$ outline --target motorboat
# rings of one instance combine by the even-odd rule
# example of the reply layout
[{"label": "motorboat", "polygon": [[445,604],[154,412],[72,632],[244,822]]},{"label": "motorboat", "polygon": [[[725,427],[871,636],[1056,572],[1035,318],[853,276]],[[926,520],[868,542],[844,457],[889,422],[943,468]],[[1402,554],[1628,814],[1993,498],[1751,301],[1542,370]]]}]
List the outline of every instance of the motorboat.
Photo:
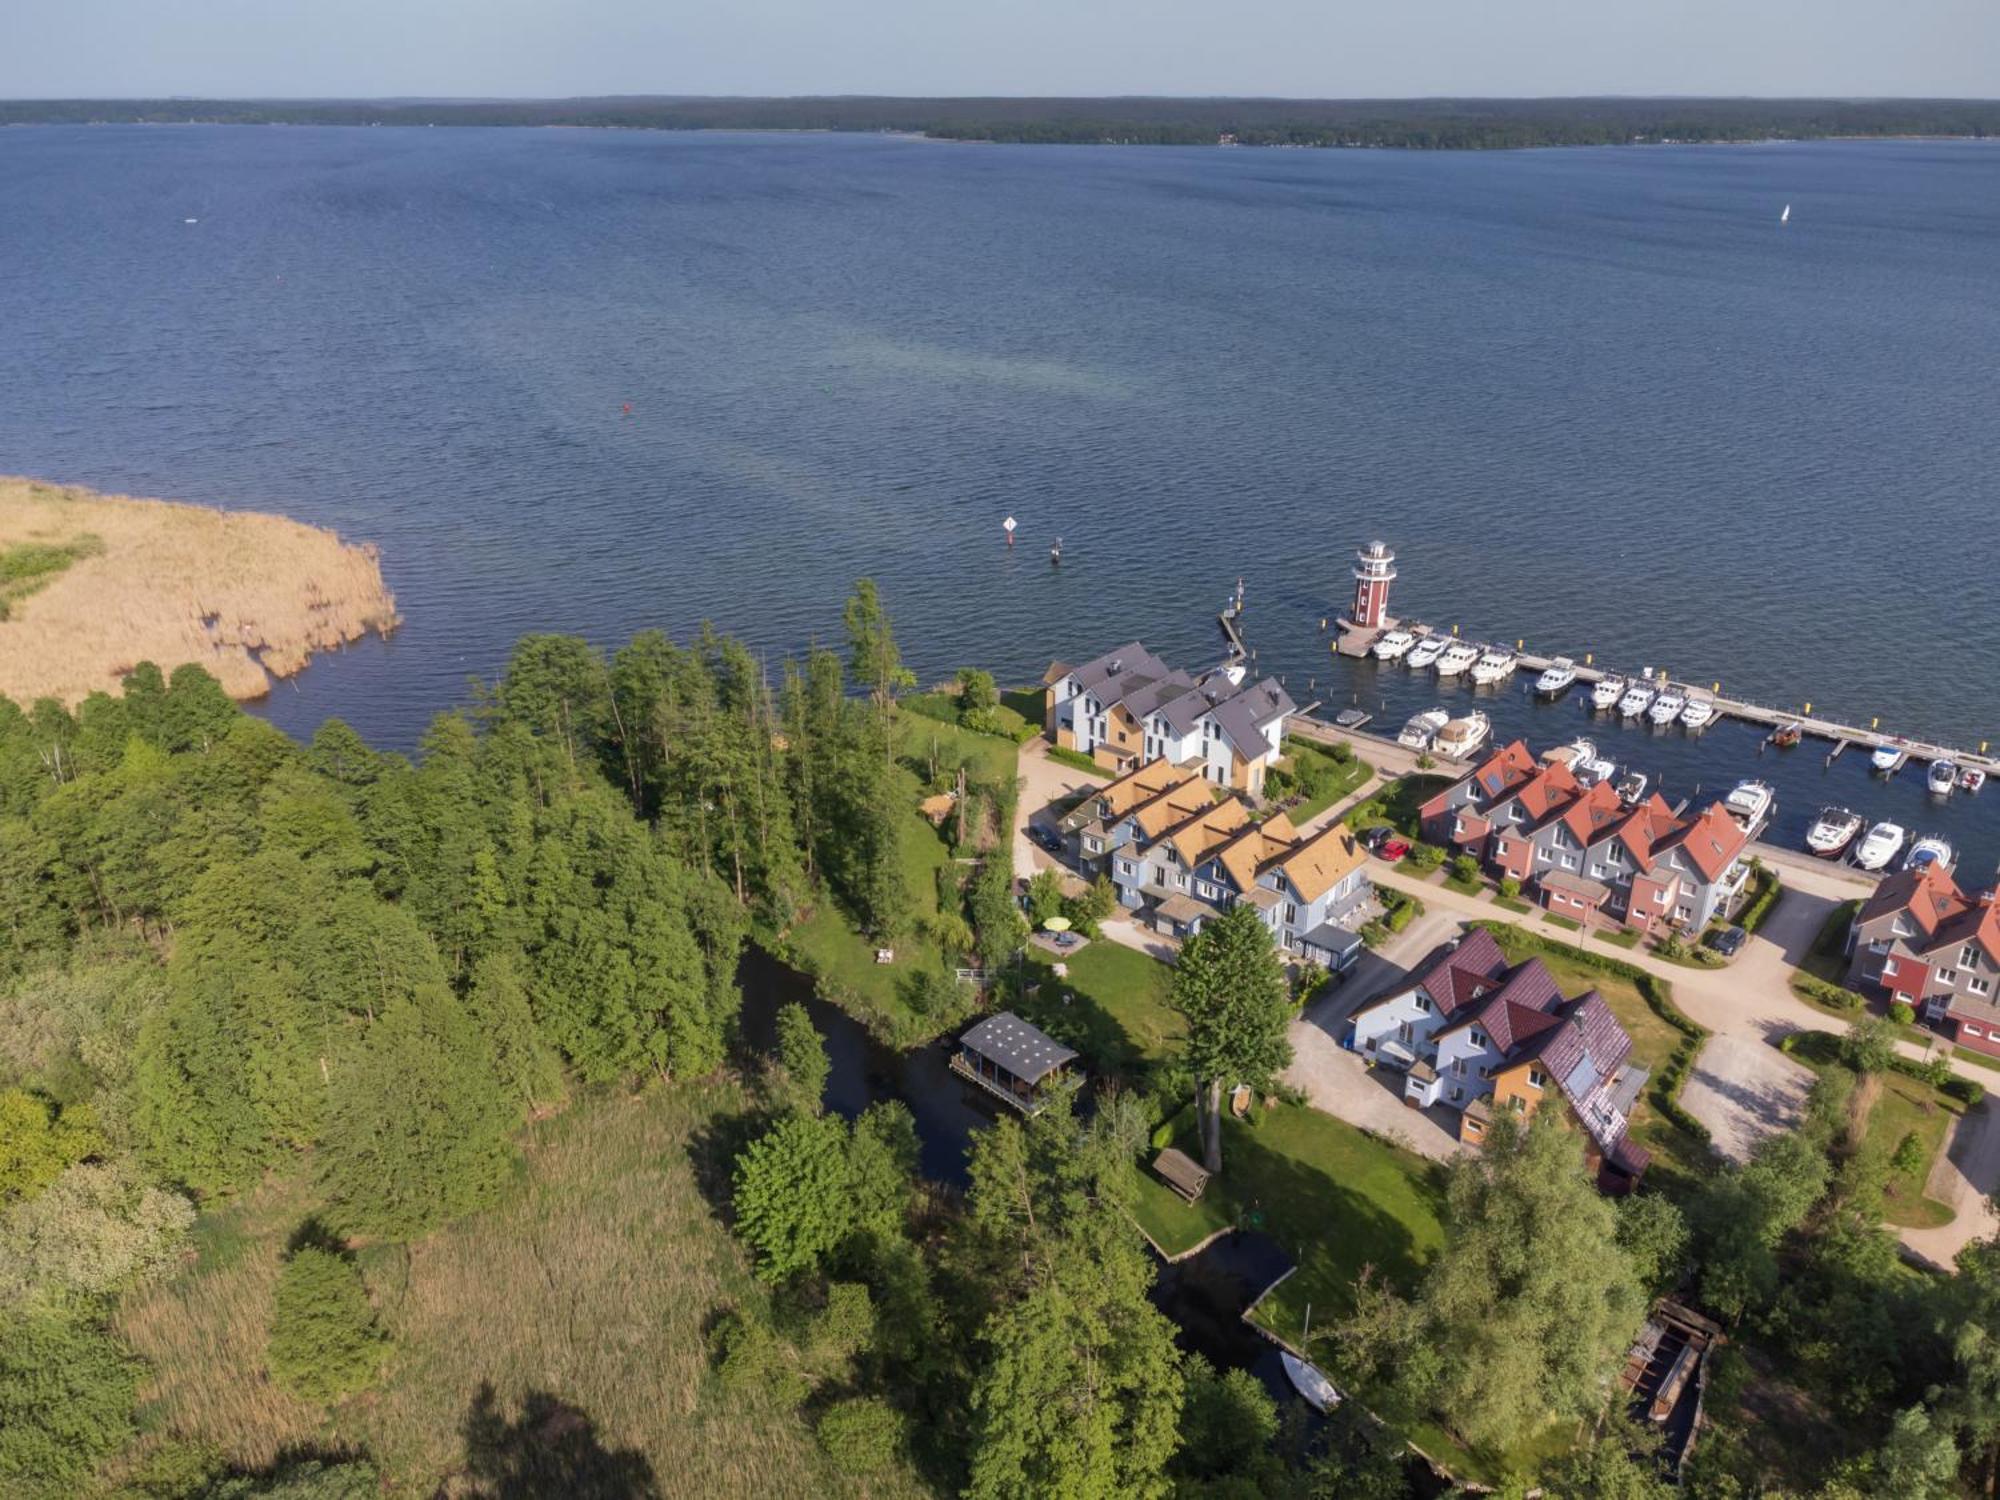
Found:
[{"label": "motorboat", "polygon": [[1961,789],[1968,792],[1977,792],[1984,786],[1988,773],[1982,768],[1967,766],[1961,770],[1959,781]]},{"label": "motorboat", "polygon": [[1769,742],[1774,746],[1781,749],[1794,748],[1803,741],[1803,728],[1798,722],[1787,722],[1775,728],[1769,737]]},{"label": "motorboat", "polygon": [[1479,660],[1481,655],[1480,649],[1464,641],[1453,641],[1443,652],[1436,662],[1436,669],[1441,676],[1456,676],[1465,672]]},{"label": "motorboat", "polygon": [[1871,765],[1876,772],[1890,776],[1902,768],[1908,758],[1908,747],[1900,741],[1882,744],[1871,753]]},{"label": "motorboat", "polygon": [[1932,762],[1927,771],[1927,788],[1933,796],[1948,797],[1956,788],[1958,780],[1958,768],[1955,762],[1949,759],[1939,759]]},{"label": "motorboat", "polygon": [[1716,718],[1716,711],[1712,700],[1691,696],[1680,714],[1680,721],[1683,727],[1691,732],[1697,732],[1707,727]]},{"label": "motorboat", "polygon": [[1609,711],[1617,705],[1626,687],[1625,680],[1615,676],[1607,676],[1600,679],[1593,687],[1591,697],[1591,707],[1597,711]]},{"label": "motorboat", "polygon": [[1655,690],[1643,680],[1636,680],[1627,687],[1617,704],[1620,715],[1627,718],[1636,717],[1646,712],[1655,697]]},{"label": "motorboat", "polygon": [[1745,780],[1737,784],[1724,800],[1724,810],[1741,823],[1752,838],[1757,837],[1769,824],[1776,811],[1776,798],[1774,790],[1766,783],[1754,780]]},{"label": "motorboat", "polygon": [[1913,843],[1903,863],[1903,870],[1916,870],[1932,866],[1949,873],[1955,861],[1955,853],[1951,844],[1941,836],[1932,834],[1919,837]]},{"label": "motorboat", "polygon": [[1645,772],[1637,771],[1629,771],[1616,784],[1614,789],[1621,801],[1628,806],[1636,806],[1645,796],[1650,782]]},{"label": "motorboat", "polygon": [[1408,654],[1416,643],[1415,638],[1408,630],[1391,629],[1380,637],[1373,645],[1372,654],[1378,659],[1386,661],[1398,660]]},{"label": "motorboat", "polygon": [[1419,713],[1406,722],[1398,736],[1398,744],[1411,749],[1426,750],[1431,747],[1438,734],[1450,720],[1450,714],[1440,707]]},{"label": "motorboat", "polygon": [[1327,1413],[1339,1404],[1342,1398],[1330,1380],[1315,1366],[1284,1350],[1281,1359],[1286,1375],[1301,1398],[1317,1411]]},{"label": "motorboat", "polygon": [[1853,853],[1853,862],[1863,870],[1878,871],[1886,868],[1901,849],[1907,836],[1903,827],[1884,820],[1872,826],[1860,840]]},{"label": "motorboat", "polygon": [[1661,692],[1648,711],[1649,720],[1657,727],[1670,727],[1679,719],[1688,702],[1683,695],[1670,689]]},{"label": "motorboat", "polygon": [[1489,648],[1477,661],[1471,671],[1472,682],[1479,685],[1490,685],[1498,683],[1514,673],[1519,663],[1515,653],[1499,648]]},{"label": "motorboat", "polygon": [[1573,661],[1566,657],[1556,657],[1534,682],[1534,692],[1541,697],[1551,699],[1559,698],[1570,689],[1576,679],[1576,668]]},{"label": "motorboat", "polygon": [[1823,808],[1807,832],[1805,844],[1808,851],[1818,857],[1831,859],[1837,857],[1847,849],[1861,830],[1864,822],[1862,815],[1844,807],[1830,806]]},{"label": "motorboat", "polygon": [[1484,713],[1475,710],[1462,717],[1451,720],[1440,730],[1434,742],[1434,748],[1438,754],[1460,760],[1467,758],[1483,744],[1490,734],[1490,722]]},{"label": "motorboat", "polygon": [[1443,636],[1427,635],[1416,640],[1405,659],[1408,666],[1414,669],[1423,669],[1432,666],[1444,650],[1447,643]]},{"label": "motorboat", "polygon": [[[1596,754],[1592,746],[1590,753],[1572,760],[1570,767],[1572,773],[1584,786],[1590,786],[1611,780],[1618,771],[1613,762]],[[1589,746],[1589,741],[1580,741],[1580,745]]]}]

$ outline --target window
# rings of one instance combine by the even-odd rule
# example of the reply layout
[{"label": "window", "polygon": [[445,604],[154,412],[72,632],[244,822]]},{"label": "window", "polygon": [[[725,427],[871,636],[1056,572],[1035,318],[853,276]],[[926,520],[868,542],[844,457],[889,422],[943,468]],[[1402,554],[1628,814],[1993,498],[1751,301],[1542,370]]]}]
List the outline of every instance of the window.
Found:
[{"label": "window", "polygon": [[1494,1074],[1494,1068],[1490,1065],[1481,1065],[1478,1071],[1478,1076],[1483,1079],[1491,1079]]},{"label": "window", "polygon": [[1546,1075],[1538,1068],[1533,1068],[1528,1075],[1528,1082],[1530,1086],[1538,1090],[1542,1089],[1546,1082]]},{"label": "window", "polygon": [[1451,1098],[1452,1102],[1457,1103],[1462,1102],[1464,1095],[1464,1090],[1455,1086],[1451,1092]]},{"label": "window", "polygon": [[1937,977],[1940,983],[1949,986],[1956,986],[1958,979],[1958,974],[1956,970],[1950,969],[1945,969],[1938,972]]},{"label": "window", "polygon": [[1986,996],[1991,991],[1991,983],[1986,979],[1976,976],[1968,976],[1967,987],[1970,993],[1980,996]]},{"label": "window", "polygon": [[1477,1028],[1470,1032],[1470,1038],[1474,1046],[1484,1049],[1490,1045],[1488,1039]]},{"label": "window", "polygon": [[1964,1035],[1971,1037],[1982,1037],[1983,1033],[1980,1027],[1969,1025],[1963,1025],[1961,1029]]},{"label": "window", "polygon": [[1958,959],[1958,966],[1962,968],[1975,968],[1978,963],[1978,948],[1976,944],[1966,944],[1962,949]]},{"label": "window", "polygon": [[1466,1071],[1464,1058],[1460,1057],[1453,1060],[1451,1068],[1455,1076],[1463,1077]]},{"label": "window", "polygon": [[1429,1013],[1431,1009],[1431,1003],[1425,995],[1418,993],[1415,997],[1415,1007],[1421,1013]]},{"label": "window", "polygon": [[1283,906],[1284,922],[1289,925],[1297,923],[1298,911],[1296,904],[1291,901],[1286,901]]},{"label": "window", "polygon": [[1577,866],[1577,862],[1575,856],[1565,852],[1561,857],[1561,863],[1563,868],[1567,870],[1574,870]]},{"label": "window", "polygon": [[1091,853],[1101,852],[1103,845],[1102,840],[1096,837],[1092,837],[1085,840],[1086,847]]}]

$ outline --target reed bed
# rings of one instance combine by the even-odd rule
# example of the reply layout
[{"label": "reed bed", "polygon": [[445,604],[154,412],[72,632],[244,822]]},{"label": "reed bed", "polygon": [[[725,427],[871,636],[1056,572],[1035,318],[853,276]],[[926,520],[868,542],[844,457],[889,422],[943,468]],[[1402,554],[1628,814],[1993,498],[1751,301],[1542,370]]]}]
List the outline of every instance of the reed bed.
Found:
[{"label": "reed bed", "polygon": [[[117,692],[123,674],[148,659],[167,672],[184,663],[203,665],[239,700],[263,696],[278,678],[300,671],[313,654],[392,628],[398,619],[373,546],[345,543],[332,532],[273,515],[118,496],[0,476],[0,556],[36,561],[31,587],[15,593],[0,619],[0,695],[25,704],[47,695],[73,705],[94,690]],[[54,554],[65,554],[58,567],[40,566]]]}]

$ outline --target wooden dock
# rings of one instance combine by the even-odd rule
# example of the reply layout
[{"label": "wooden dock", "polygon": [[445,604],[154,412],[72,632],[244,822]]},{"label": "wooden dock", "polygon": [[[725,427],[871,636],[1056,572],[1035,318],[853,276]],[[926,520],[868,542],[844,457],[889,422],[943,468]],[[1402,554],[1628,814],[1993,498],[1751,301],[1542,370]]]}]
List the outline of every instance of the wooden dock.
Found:
[{"label": "wooden dock", "polygon": [[[1825,717],[1731,698],[1708,686],[1656,674],[1649,680],[1656,689],[1670,687],[1682,694],[1701,698],[1713,704],[1718,719],[1731,716],[1773,730],[1784,725],[1796,725],[1803,734],[1831,743],[1830,759],[1852,745],[1868,750],[1891,746],[1905,751],[1910,759],[1926,762],[1949,760],[1962,767],[1976,767],[1991,776],[2000,775],[2000,757],[1982,751],[1965,751],[1880,730],[1849,725]],[[1584,653],[1567,657],[1574,666],[1578,684],[1592,685],[1607,677],[1631,678],[1637,674],[1613,671],[1587,663]],[[1539,674],[1557,657],[1519,649],[1517,673]],[[1335,648],[1342,654],[1360,655],[1376,637],[1372,633],[1357,652],[1344,637]],[[1444,633],[1418,630],[1418,636]],[[1478,637],[1459,637],[1475,643]]]}]

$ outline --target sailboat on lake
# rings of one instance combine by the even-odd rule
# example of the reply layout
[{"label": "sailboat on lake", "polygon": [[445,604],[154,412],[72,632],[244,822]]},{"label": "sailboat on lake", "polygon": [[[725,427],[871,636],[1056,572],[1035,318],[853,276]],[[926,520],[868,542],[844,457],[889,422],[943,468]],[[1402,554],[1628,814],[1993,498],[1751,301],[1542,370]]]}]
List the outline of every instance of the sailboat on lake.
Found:
[{"label": "sailboat on lake", "polygon": [[1781,213],[1780,220],[1781,225],[1788,223],[1791,210],[1791,206],[1788,202],[1784,207]]}]

